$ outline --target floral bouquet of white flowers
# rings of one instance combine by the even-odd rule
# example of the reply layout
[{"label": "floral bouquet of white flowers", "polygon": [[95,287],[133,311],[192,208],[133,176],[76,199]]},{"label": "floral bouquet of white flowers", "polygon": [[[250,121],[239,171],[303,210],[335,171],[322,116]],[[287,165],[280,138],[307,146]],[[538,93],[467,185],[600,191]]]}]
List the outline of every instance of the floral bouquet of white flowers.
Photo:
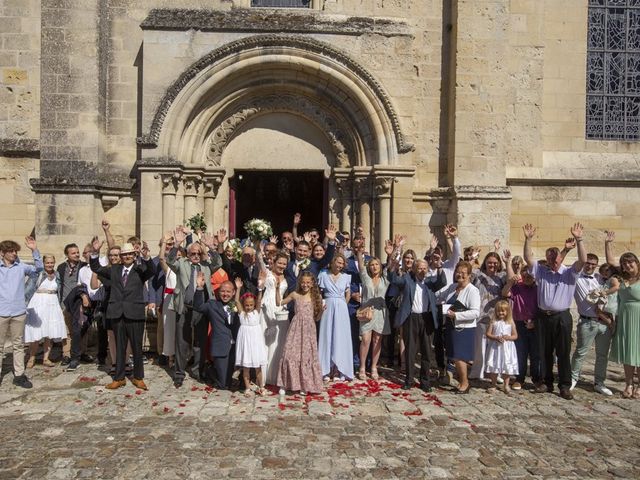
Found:
[{"label": "floral bouquet of white flowers", "polygon": [[237,239],[232,239],[227,242],[227,247],[231,248],[233,255],[234,259],[238,261],[241,261],[242,255],[242,247],[240,241]]},{"label": "floral bouquet of white flowers", "polygon": [[252,240],[262,240],[267,239],[273,235],[272,227],[269,222],[261,219],[255,219],[255,218],[248,221],[244,224],[244,228],[247,233],[248,237]]}]

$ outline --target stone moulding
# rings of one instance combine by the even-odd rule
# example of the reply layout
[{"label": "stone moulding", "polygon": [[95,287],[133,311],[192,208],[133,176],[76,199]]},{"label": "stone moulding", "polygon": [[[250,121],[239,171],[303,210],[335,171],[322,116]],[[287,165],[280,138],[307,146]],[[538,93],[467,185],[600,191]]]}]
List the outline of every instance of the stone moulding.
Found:
[{"label": "stone moulding", "polygon": [[200,10],[190,9],[152,9],[141,25],[142,30],[171,30],[180,31],[192,29],[202,31],[244,31],[248,32],[325,33],[351,35],[375,34],[390,37],[414,37],[410,27],[406,22],[380,17],[376,18],[341,15],[327,15],[312,11],[308,12],[235,8],[229,11]]},{"label": "stone moulding", "polygon": [[149,133],[137,138],[137,144],[143,148],[157,148],[162,127],[171,106],[181,90],[203,70],[213,64],[227,57],[235,55],[247,50],[273,47],[297,49],[329,57],[333,60],[338,62],[355,74],[371,89],[380,103],[392,127],[396,141],[398,153],[406,153],[414,150],[415,146],[411,143],[407,142],[400,126],[399,117],[390,99],[379,82],[361,65],[343,52],[328,44],[312,38],[289,35],[266,34],[248,37],[231,42],[216,49],[194,63],[169,87],[159,105],[152,121]]},{"label": "stone moulding", "polygon": [[459,186],[435,188],[421,191],[414,191],[413,197],[413,201],[420,202],[426,202],[440,200],[461,200],[465,201],[472,200],[512,200],[511,188],[507,186],[487,186],[465,185],[457,185]]},{"label": "stone moulding", "polygon": [[135,193],[135,181],[128,173],[108,170],[97,165],[80,161],[67,161],[58,160],[54,161],[42,161],[40,165],[40,178],[29,179],[32,190],[37,193],[90,193],[102,195],[109,195],[130,196]]},{"label": "stone moulding", "polygon": [[554,178],[507,178],[507,186],[526,186],[533,187],[537,186],[544,187],[570,187],[574,186],[597,187],[619,187],[636,188],[640,187],[640,179],[593,178],[593,179],[586,178],[582,179]]},{"label": "stone moulding", "polygon": [[13,156],[25,156],[39,158],[40,152],[40,144],[38,139],[26,138],[11,139],[9,138],[0,139],[0,155]]},{"label": "stone moulding", "polygon": [[353,155],[354,147],[338,127],[338,122],[322,108],[303,97],[292,95],[269,95],[264,97],[255,98],[234,109],[235,113],[227,117],[212,133],[207,150],[207,165],[221,165],[221,158],[225,149],[238,127],[256,115],[268,112],[294,112],[300,114],[320,127],[324,131],[328,138],[340,167],[350,167],[350,159]]}]

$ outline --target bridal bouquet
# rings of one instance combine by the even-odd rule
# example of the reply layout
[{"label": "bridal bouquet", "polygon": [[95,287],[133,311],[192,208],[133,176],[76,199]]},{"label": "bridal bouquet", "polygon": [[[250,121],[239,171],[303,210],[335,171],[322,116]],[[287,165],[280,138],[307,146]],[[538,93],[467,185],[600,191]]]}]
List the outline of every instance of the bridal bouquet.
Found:
[{"label": "bridal bouquet", "polygon": [[233,252],[233,256],[237,261],[241,261],[242,255],[242,247],[240,241],[237,239],[232,239],[227,242],[227,247],[231,248],[232,252]]},{"label": "bridal bouquet", "polygon": [[251,240],[262,240],[267,239],[274,234],[273,233],[270,223],[264,220],[255,218],[248,221],[244,224],[244,228],[247,232],[248,236]]}]

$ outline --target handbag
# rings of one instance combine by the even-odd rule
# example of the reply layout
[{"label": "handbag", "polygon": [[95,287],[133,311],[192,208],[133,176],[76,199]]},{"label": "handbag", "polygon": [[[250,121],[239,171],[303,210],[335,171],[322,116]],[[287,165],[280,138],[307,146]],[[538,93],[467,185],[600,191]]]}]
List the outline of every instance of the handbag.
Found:
[{"label": "handbag", "polygon": [[356,310],[356,317],[359,322],[368,322],[372,320],[373,318],[373,307],[363,307]]}]

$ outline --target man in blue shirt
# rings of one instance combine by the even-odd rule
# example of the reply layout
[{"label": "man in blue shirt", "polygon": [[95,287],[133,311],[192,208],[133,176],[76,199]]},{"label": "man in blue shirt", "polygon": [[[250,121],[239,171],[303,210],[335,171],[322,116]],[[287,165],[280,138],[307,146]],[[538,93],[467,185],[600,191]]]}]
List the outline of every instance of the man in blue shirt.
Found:
[{"label": "man in blue shirt", "polygon": [[35,241],[32,237],[26,237],[26,245],[32,252],[34,262],[33,266],[18,261],[19,244],[10,240],[0,241],[0,254],[3,258],[0,262],[0,365],[4,356],[4,348],[7,338],[11,339],[13,355],[14,384],[23,388],[32,388],[32,384],[24,373],[24,347],[23,338],[26,316],[25,287],[25,277],[38,274],[43,268],[42,260]]}]

